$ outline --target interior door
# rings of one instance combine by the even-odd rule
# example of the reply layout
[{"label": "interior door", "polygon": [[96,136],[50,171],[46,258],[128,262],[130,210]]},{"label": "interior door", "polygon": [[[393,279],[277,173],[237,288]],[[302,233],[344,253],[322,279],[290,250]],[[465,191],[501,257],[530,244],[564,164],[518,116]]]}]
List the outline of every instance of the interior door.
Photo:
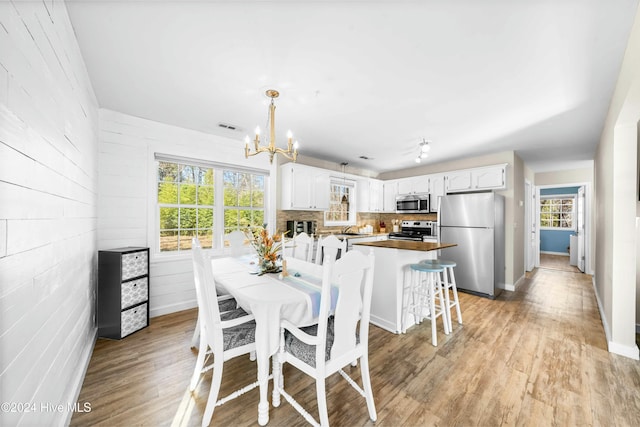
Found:
[{"label": "interior door", "polygon": [[584,228],[585,220],[585,190],[584,186],[581,186],[578,191],[578,195],[576,215],[577,225],[577,266],[580,271],[585,272],[585,226]]},{"label": "interior door", "polygon": [[525,255],[525,271],[532,271],[535,266],[534,250],[535,250],[533,241],[535,241],[535,237],[533,224],[532,205],[532,192],[531,183],[525,179],[525,233],[524,237]]}]

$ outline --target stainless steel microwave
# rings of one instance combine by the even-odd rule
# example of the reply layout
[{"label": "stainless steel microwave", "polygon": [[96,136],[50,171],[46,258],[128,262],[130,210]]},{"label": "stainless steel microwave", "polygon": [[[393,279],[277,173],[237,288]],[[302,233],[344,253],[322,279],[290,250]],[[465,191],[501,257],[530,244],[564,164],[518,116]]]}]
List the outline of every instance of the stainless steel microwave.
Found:
[{"label": "stainless steel microwave", "polygon": [[396,213],[430,213],[430,195],[427,193],[414,193],[412,194],[404,194],[396,196]]}]

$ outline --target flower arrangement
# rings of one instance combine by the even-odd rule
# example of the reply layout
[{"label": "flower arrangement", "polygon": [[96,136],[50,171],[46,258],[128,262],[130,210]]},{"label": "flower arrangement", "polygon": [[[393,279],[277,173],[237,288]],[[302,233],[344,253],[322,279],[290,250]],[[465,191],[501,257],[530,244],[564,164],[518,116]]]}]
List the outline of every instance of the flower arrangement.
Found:
[{"label": "flower arrangement", "polygon": [[245,233],[249,241],[255,250],[258,256],[260,264],[261,274],[268,273],[276,273],[280,271],[280,267],[276,264],[282,245],[280,235],[276,232],[272,238],[267,230],[264,226],[252,229],[248,229]]}]

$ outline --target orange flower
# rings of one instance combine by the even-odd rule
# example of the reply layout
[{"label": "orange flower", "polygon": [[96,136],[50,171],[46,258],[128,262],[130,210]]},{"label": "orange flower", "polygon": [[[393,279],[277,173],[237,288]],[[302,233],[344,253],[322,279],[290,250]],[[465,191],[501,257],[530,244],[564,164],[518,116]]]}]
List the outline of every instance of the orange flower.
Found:
[{"label": "orange flower", "polygon": [[[278,252],[280,251],[282,242],[276,243],[274,239],[269,234],[265,227],[252,230],[246,230],[245,233],[260,258],[268,261],[275,262],[278,256]],[[277,231],[275,235],[278,235]]]}]

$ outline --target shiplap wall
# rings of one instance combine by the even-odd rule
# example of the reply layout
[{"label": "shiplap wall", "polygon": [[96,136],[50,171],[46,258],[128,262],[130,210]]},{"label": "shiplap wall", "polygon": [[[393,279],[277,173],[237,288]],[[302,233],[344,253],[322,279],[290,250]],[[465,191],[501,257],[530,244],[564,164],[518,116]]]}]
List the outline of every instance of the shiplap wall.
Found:
[{"label": "shiplap wall", "polygon": [[[277,165],[270,165],[267,154],[244,159],[243,135],[227,138],[190,130],[135,117],[105,109],[99,109],[99,201],[98,242],[99,250],[127,246],[153,246],[156,227],[155,216],[157,184],[155,166],[153,159],[156,152],[160,153],[267,170],[272,174],[268,184],[273,190]],[[190,253],[176,257],[156,257],[152,247],[150,265],[150,290],[149,301],[151,317],[191,308],[197,306]],[[270,191],[266,216],[275,219],[275,191]]]},{"label": "shiplap wall", "polygon": [[[95,339],[94,302],[97,256],[97,102],[63,1],[0,1],[0,373],[1,401],[13,403],[15,412],[0,411],[0,425],[65,425],[73,414],[66,409],[68,403],[75,403]],[[28,413],[16,405],[30,403]],[[62,410],[49,405],[64,405]]]}]

